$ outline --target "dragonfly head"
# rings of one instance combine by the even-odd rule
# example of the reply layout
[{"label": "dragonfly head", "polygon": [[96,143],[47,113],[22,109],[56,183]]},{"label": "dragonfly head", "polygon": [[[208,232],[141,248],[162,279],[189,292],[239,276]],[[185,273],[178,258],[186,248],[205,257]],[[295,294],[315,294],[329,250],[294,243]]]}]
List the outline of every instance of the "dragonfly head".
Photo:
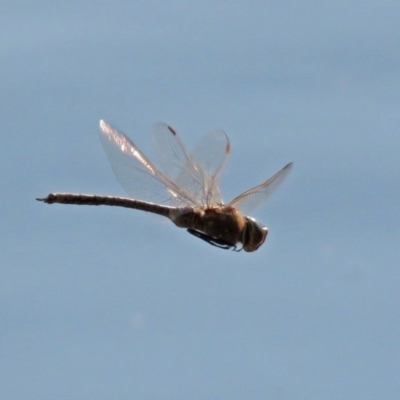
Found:
[{"label": "dragonfly head", "polygon": [[243,243],[243,250],[247,252],[252,252],[258,249],[264,242],[268,233],[267,227],[262,226],[254,219],[249,217],[245,217],[246,223],[245,228],[243,232],[242,245]]}]

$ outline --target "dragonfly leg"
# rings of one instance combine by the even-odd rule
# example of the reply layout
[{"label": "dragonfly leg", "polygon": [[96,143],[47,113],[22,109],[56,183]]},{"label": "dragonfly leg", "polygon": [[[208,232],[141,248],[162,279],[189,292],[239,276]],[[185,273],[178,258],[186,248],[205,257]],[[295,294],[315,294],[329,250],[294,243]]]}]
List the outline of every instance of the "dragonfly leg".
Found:
[{"label": "dragonfly leg", "polygon": [[214,238],[199,231],[192,229],[187,229],[188,232],[198,238],[199,238],[212,245],[222,249],[231,249],[234,251],[240,251],[241,249],[240,250],[236,250],[237,245],[233,245],[223,240]]}]

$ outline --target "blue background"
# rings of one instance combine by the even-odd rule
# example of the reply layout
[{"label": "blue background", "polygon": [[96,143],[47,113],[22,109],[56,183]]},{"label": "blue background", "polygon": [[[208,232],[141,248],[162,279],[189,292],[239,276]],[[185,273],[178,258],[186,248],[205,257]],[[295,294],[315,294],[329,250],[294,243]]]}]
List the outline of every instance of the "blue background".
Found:
[{"label": "blue background", "polygon": [[[0,397],[6,399],[399,399],[400,391],[399,151],[400,147],[400,7],[398,1],[202,1],[136,1],[2,2],[0,17],[1,84],[0,101],[1,142],[0,281]],[[160,217],[130,210],[40,204],[34,199],[56,191],[125,195],[114,176],[98,139],[98,121],[102,118],[122,129],[151,157],[150,130],[153,123],[161,120],[175,127],[190,148],[212,128],[223,128],[231,140],[232,154],[221,184],[226,201],[264,180],[292,160],[295,168],[265,208],[253,215],[271,230],[264,246],[252,254],[223,251],[199,241]]]}]

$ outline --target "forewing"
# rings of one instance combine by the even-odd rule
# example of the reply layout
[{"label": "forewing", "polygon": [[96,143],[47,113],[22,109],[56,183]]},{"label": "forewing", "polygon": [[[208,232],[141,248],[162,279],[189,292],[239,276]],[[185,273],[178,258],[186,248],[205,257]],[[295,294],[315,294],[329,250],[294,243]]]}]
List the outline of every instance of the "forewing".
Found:
[{"label": "forewing", "polygon": [[176,181],[183,168],[189,169],[193,167],[192,162],[192,157],[184,144],[182,140],[173,128],[163,123],[158,123],[153,126],[151,134],[153,146],[159,160],[162,171],[166,175],[172,180]]},{"label": "forewing", "polygon": [[289,163],[282,169],[266,181],[259,185],[245,192],[230,202],[229,205],[233,207],[238,208],[243,214],[247,215],[251,212],[265,204],[270,196],[282,182],[284,178],[288,175],[291,170],[293,166],[293,163]]},{"label": "forewing", "polygon": [[218,204],[222,202],[221,196],[218,186],[221,175],[230,155],[230,145],[229,140],[224,131],[217,129],[207,135],[198,143],[193,152],[193,159],[195,160],[195,164],[203,177],[202,195],[207,205],[210,206]]},{"label": "forewing", "polygon": [[117,179],[128,194],[133,198],[146,201],[163,204],[173,203],[174,199],[179,198],[181,204],[192,206],[198,205],[195,200],[190,194],[183,190],[167,177],[158,170],[154,165],[129,138],[104,121],[100,121],[100,136],[101,142],[109,160],[114,173]]},{"label": "forewing", "polygon": [[189,152],[181,139],[174,129],[167,125],[163,124],[157,124],[153,127],[152,136],[154,148],[159,158],[163,172],[177,185],[185,190],[202,205],[206,206],[220,201],[218,189],[218,181],[229,152],[229,142],[224,132],[220,131],[215,131],[204,137],[197,146],[192,154]]}]

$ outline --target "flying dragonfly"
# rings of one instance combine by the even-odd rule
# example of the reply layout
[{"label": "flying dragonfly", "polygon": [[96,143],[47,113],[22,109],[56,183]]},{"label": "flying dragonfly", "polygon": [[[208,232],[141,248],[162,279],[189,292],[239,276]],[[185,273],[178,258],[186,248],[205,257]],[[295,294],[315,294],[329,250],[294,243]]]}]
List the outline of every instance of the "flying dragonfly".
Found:
[{"label": "flying dragonfly", "polygon": [[[124,207],[150,212],[169,218],[177,227],[184,228],[191,234],[219,248],[250,252],[257,250],[265,241],[268,231],[267,227],[261,225],[255,219],[248,216],[250,212],[264,204],[272,193],[292,169],[293,163],[288,164],[268,180],[236,197],[227,204],[224,203],[218,186],[221,175],[230,154],[230,141],[223,131],[217,129],[202,139],[193,152],[189,152],[183,142],[174,129],[165,124],[156,124],[152,131],[153,146],[160,160],[160,168],[156,167],[146,156],[129,138],[101,119],[100,124],[100,139],[115,175],[117,179],[130,197],[121,197],[67,193],[51,193],[47,197],[36,199],[49,204],[102,205]],[[237,250],[238,242],[242,247]]]}]

